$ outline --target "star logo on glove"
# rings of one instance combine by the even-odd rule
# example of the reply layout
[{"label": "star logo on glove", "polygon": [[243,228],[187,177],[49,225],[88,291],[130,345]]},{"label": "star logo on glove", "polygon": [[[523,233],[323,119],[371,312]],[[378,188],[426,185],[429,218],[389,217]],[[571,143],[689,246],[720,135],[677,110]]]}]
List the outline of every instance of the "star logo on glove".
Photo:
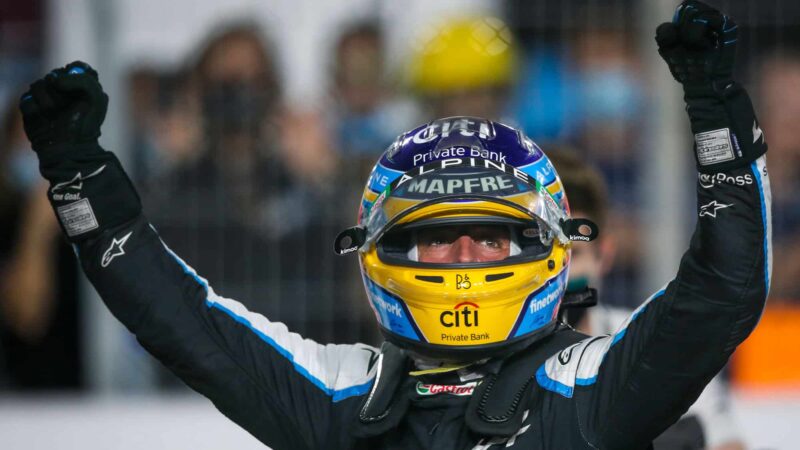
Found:
[{"label": "star logo on glove", "polygon": [[79,191],[82,189],[83,181],[93,177],[101,173],[106,167],[106,165],[103,165],[93,172],[85,176],[83,176],[81,172],[77,172],[75,176],[70,180],[65,182],[61,182],[54,185],[51,189],[51,193],[55,193],[57,191],[67,189],[71,189]]},{"label": "star logo on glove", "polygon": [[129,238],[132,234],[132,231],[131,231],[119,239],[113,238],[112,242],[110,246],[102,256],[101,265],[102,267],[106,267],[110,264],[112,260],[118,256],[121,256],[125,254],[124,248],[123,247]]},{"label": "star logo on glove", "polygon": [[717,218],[717,210],[730,207],[733,204],[726,204],[718,203],[715,199],[707,204],[700,207],[699,217],[710,216],[708,217]]}]

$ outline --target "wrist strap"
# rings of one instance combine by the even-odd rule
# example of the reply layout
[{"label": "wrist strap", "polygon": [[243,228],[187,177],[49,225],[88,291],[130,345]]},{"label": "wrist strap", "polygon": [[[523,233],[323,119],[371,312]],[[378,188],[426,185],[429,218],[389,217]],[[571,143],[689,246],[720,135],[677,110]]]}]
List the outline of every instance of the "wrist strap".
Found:
[{"label": "wrist strap", "polygon": [[69,240],[76,243],[97,236],[104,230],[124,223],[141,214],[141,202],[136,191],[115,155],[97,146],[89,151],[78,151],[74,147],[69,153],[69,159],[57,159],[53,153],[49,153],[47,159],[40,162],[40,169],[43,175],[50,183],[48,197],[64,232]]},{"label": "wrist strap", "polygon": [[707,173],[720,172],[748,165],[766,152],[767,146],[764,135],[759,125],[751,102],[746,90],[736,83],[732,83],[719,93],[712,90],[686,90],[685,99],[695,142],[695,153],[698,170]]}]

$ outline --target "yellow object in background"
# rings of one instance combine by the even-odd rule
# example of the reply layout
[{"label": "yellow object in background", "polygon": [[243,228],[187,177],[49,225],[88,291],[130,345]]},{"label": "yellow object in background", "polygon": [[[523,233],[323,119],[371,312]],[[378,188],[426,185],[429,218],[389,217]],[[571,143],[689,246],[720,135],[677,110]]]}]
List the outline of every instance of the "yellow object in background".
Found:
[{"label": "yellow object in background", "polygon": [[444,94],[465,90],[507,86],[513,81],[516,62],[516,53],[511,31],[502,20],[492,17],[460,19],[449,22],[432,33],[420,38],[409,65],[409,79],[412,89],[426,95]]}]

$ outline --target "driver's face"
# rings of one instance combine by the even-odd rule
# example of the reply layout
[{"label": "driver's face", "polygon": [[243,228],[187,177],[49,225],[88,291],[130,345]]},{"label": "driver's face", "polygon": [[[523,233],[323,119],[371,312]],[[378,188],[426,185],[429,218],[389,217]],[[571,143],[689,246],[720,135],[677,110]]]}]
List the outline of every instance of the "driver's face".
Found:
[{"label": "driver's face", "polygon": [[501,225],[463,225],[465,226],[440,227],[421,230],[417,235],[418,257],[419,262],[436,263],[462,263],[498,261],[507,258],[510,252],[510,239],[508,227]]}]

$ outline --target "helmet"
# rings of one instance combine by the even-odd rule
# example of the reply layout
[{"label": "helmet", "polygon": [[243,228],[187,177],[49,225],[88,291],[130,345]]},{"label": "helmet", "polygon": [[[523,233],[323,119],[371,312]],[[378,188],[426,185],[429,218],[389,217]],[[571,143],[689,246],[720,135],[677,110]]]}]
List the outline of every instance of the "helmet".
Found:
[{"label": "helmet", "polygon": [[430,35],[423,35],[412,56],[408,75],[411,87],[416,91],[428,95],[436,95],[466,89],[508,86],[512,81],[516,59],[511,31],[502,20],[493,17],[458,19],[448,23]]},{"label": "helmet", "polygon": [[[470,361],[518,349],[552,333],[556,325],[559,306],[567,285],[570,240],[592,240],[598,229],[586,219],[570,219],[567,199],[555,170],[541,149],[521,132],[503,124],[473,117],[451,117],[431,122],[401,135],[384,153],[374,168],[363,193],[358,225],[339,234],[334,247],[339,254],[357,252],[367,296],[384,336],[391,342],[424,357],[453,361]],[[506,227],[512,242],[508,257],[499,261],[434,263],[420,261],[415,251],[417,233],[439,227],[462,227],[471,225]]]}]

